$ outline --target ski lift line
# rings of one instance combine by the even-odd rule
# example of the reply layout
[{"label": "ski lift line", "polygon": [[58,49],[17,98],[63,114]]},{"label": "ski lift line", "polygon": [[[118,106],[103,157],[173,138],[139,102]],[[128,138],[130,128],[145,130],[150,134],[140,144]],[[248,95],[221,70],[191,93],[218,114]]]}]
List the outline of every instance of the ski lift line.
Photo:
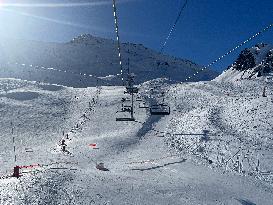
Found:
[{"label": "ski lift line", "polygon": [[[121,69],[120,73],[114,74],[112,75],[117,76],[121,75],[122,79],[122,81],[124,84],[123,68],[122,64],[121,49],[120,39],[119,32],[118,22],[116,5],[116,1],[114,0],[113,0],[113,4],[115,23],[115,29],[117,37],[118,47],[118,53],[120,69]],[[23,67],[30,66],[28,67],[33,67],[37,69],[49,70],[58,72],[69,73],[75,75],[77,75],[96,78],[100,79],[100,77],[99,76],[83,73],[78,73],[71,71],[67,70],[57,69],[52,67],[48,68],[44,66],[32,65],[33,64],[28,65],[25,63],[21,63],[15,62],[13,64],[22,66]],[[8,64],[12,64],[11,62],[8,62]]]},{"label": "ski lift line", "polygon": [[[93,108],[95,108],[96,104],[96,103],[95,101],[94,104],[91,105],[90,102],[88,108],[86,108],[83,114],[80,118],[82,118],[83,116],[84,119],[80,121],[77,121],[80,123],[77,123],[75,127],[74,127],[65,135],[63,135],[67,137],[63,137],[60,141],[68,139],[69,135],[73,132],[71,131],[74,130],[82,129],[84,125],[85,125],[87,121],[91,121],[89,120],[91,119],[86,116],[89,112],[90,114]],[[97,93],[96,96],[97,100],[98,100],[100,93]],[[98,89],[99,91],[99,88]]]},{"label": "ski lift line", "polygon": [[[25,166],[19,166],[19,169],[38,168],[42,168],[49,167],[49,170],[54,168],[51,167],[49,166],[61,164],[65,164],[69,165],[67,164],[73,165],[71,164],[78,165],[78,162],[69,162],[59,161],[57,162],[56,162],[48,164],[36,164]],[[13,177],[13,175],[8,175],[4,176],[0,176],[0,179],[5,179]],[[72,168],[63,168],[63,167],[61,168],[57,167],[59,168],[55,168],[56,169],[68,169],[72,171],[78,169]],[[13,135],[14,152],[15,154],[15,139]],[[34,173],[32,172],[20,172],[23,173]],[[15,165],[16,163],[16,154],[15,156]],[[92,105],[95,106],[95,105],[96,104]]]},{"label": "ski lift line", "polygon": [[[35,69],[46,70],[59,72],[72,74],[72,75],[83,76],[91,78],[95,78],[99,79],[101,78],[95,75],[84,73],[79,73],[67,70],[58,69],[50,67],[38,66],[30,65],[27,66],[31,67],[34,67]],[[24,64],[21,64],[17,62],[14,63],[8,62],[8,64],[13,64],[18,65],[24,67],[25,67],[28,65]],[[121,75],[119,73],[117,73],[119,74],[113,74],[117,76]]]},{"label": "ski lift line", "polygon": [[217,59],[215,60],[211,63],[204,67],[199,71],[185,79],[185,81],[188,81],[189,80],[201,72],[210,67],[227,56],[241,47],[258,36],[263,33],[267,31],[273,27],[273,24],[271,24],[269,25],[260,31],[258,32],[254,35],[250,37],[246,40],[229,51]]},{"label": "ski lift line", "polygon": [[124,83],[124,79],[123,68],[122,64],[121,49],[120,39],[119,32],[118,18],[117,13],[116,0],[113,0],[113,12],[114,18],[115,28],[116,36],[118,47],[118,53],[120,68],[120,73],[122,81],[123,85]]},{"label": "ski lift line", "polygon": [[184,4],[182,6],[176,19],[169,33],[161,47],[160,52],[161,53],[162,53],[167,43],[173,32],[174,31],[177,24],[180,19],[182,14],[188,3],[188,0],[186,0]]}]

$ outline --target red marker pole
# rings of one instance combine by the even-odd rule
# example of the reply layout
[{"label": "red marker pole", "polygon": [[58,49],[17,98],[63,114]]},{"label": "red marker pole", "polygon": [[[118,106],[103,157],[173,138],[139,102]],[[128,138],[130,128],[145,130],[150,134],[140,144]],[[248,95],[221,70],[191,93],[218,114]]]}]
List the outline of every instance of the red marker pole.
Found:
[{"label": "red marker pole", "polygon": [[97,146],[97,144],[96,143],[92,143],[88,145],[94,149],[98,149]]}]

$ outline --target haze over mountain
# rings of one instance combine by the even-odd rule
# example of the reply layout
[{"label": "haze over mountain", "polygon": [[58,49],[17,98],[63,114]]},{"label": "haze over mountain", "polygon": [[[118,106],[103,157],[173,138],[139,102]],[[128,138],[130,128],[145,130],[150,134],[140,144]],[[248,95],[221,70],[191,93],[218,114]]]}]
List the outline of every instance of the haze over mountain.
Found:
[{"label": "haze over mountain", "polygon": [[[84,87],[94,85],[99,81],[101,85],[121,85],[120,76],[116,75],[120,73],[120,68],[118,60],[117,45],[115,41],[93,36],[89,34],[84,34],[73,39],[69,42],[63,43],[52,43],[22,40],[1,39],[0,44],[0,64],[1,66],[0,77],[12,77],[29,80],[49,82],[50,83],[60,83],[64,85],[76,87]],[[183,81],[189,76],[197,71],[202,70],[200,66],[188,60],[179,59],[175,57],[164,55],[146,47],[140,44],[126,43],[122,43],[122,50],[123,66],[124,70],[128,69],[128,61],[130,71],[136,75],[135,81],[137,84],[157,78],[170,78],[171,82],[178,82]],[[208,70],[203,72],[195,78],[191,79],[194,81],[205,80],[210,80],[217,76],[216,71]],[[55,70],[66,71],[66,73],[53,71]],[[80,73],[83,75],[74,75]]]}]

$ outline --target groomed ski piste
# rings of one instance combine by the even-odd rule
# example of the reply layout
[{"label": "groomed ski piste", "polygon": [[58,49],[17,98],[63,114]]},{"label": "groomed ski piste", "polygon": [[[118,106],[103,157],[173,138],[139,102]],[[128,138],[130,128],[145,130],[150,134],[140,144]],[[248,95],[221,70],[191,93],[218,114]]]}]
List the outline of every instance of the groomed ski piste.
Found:
[{"label": "groomed ski piste", "polygon": [[[273,85],[271,80],[261,79],[225,81],[218,79],[208,82],[186,83],[170,85],[161,80],[149,81],[139,86],[142,101],[135,104],[135,122],[116,122],[116,118],[120,113],[116,113],[120,108],[121,104],[120,100],[124,97],[124,87],[107,86],[84,88],[74,88],[13,79],[1,79],[0,110],[1,108],[0,181],[0,204],[146,204],[163,204],[194,205],[198,204],[245,205],[258,204],[271,205],[273,200],[272,133],[272,103]],[[148,109],[139,107],[145,100],[147,105],[155,99],[157,94],[150,91],[159,86],[166,92],[165,100],[171,106],[171,114],[167,116],[151,116]],[[15,165],[21,166],[19,179],[11,177]],[[97,169],[99,163],[104,163],[105,171]],[[63,138],[66,145],[64,153],[60,145]],[[263,89],[266,84],[266,97],[262,97]],[[16,165],[14,161],[14,146],[15,144]]]}]

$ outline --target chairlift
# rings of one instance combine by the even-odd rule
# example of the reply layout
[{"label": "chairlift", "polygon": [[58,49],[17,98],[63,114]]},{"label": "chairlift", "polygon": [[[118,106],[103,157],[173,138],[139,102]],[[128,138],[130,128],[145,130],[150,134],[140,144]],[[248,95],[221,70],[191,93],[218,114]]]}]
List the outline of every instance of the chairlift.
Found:
[{"label": "chairlift", "polygon": [[[117,117],[116,120],[117,121],[135,121],[135,118],[131,115],[133,114],[128,115],[130,114],[124,114],[126,112],[121,112],[124,113],[122,115]],[[131,114],[131,111],[130,112]]]},{"label": "chairlift", "polygon": [[132,112],[132,107],[130,106],[123,106],[120,112]]},{"label": "chairlift", "polygon": [[122,122],[131,121],[135,121],[135,118],[129,117],[128,118],[124,117],[125,118],[116,118],[116,121],[124,121]]},{"label": "chairlift", "polygon": [[139,92],[139,88],[130,86],[131,87],[126,87],[126,89],[125,93],[130,93],[128,94],[137,93]]},{"label": "chairlift", "polygon": [[139,104],[139,108],[143,108],[146,109],[150,107],[148,106],[147,106],[145,101]]},{"label": "chairlift", "polygon": [[[119,110],[117,113],[123,113],[121,114],[119,115],[121,116],[116,117],[116,121],[135,121],[135,118],[133,116],[133,110],[131,106],[123,106],[120,112]],[[127,113],[129,114],[126,114]]]},{"label": "chairlift", "polygon": [[163,104],[160,104],[152,105],[150,109],[150,114],[153,115],[170,115],[170,107],[168,105],[161,103]]},{"label": "chairlift", "polygon": [[127,101],[130,101],[130,99],[123,97],[125,98],[122,98],[121,102],[123,103]]},{"label": "chairlift", "polygon": [[137,102],[141,102],[142,100],[143,99],[139,96],[137,96],[136,99]]}]

